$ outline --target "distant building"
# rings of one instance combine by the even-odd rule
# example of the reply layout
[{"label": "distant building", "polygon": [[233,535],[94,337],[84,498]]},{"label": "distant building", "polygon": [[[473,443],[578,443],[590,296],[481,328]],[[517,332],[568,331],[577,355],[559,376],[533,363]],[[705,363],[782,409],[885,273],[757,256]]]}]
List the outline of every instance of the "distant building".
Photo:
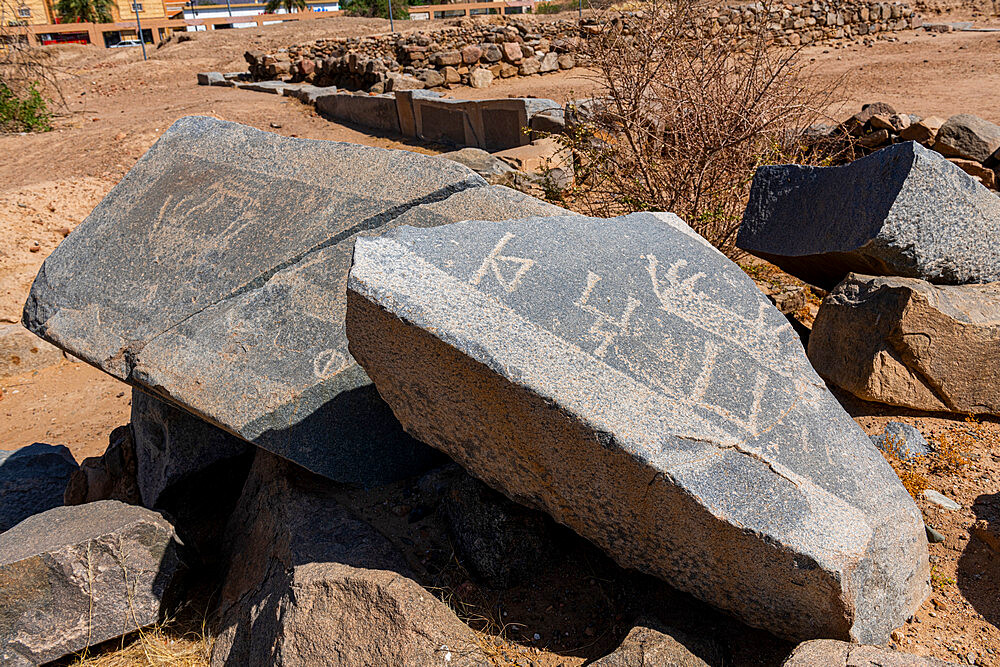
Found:
[{"label": "distant building", "polygon": [[[206,18],[217,18],[231,16],[235,18],[265,14],[266,3],[240,3],[203,5],[187,3],[180,12],[185,19]],[[340,9],[339,0],[332,0],[327,2],[307,2],[306,11],[321,12],[337,11]],[[248,27],[256,27],[256,23],[241,23],[235,20],[233,23],[213,26],[217,29],[227,27],[239,28]],[[187,31],[201,31],[206,30],[207,26],[188,26]],[[287,13],[283,8],[273,12],[278,15]],[[280,22],[279,18],[274,22]]]},{"label": "distant building", "polygon": [[56,16],[49,0],[14,0],[7,5],[13,10],[14,17],[5,17],[5,21],[12,24],[29,25],[38,25],[54,23]]}]

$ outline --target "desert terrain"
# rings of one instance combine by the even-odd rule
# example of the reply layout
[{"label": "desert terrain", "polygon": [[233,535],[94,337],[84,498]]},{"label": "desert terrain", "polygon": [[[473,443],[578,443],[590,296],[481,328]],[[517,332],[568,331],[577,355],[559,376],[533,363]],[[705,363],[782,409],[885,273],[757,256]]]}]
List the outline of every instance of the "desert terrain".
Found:
[{"label": "desert terrain", "polygon": [[[322,37],[388,32],[387,20],[335,18],[254,29],[196,33],[192,41],[169,41],[143,59],[138,49],[105,50],[71,44],[50,49],[51,63],[59,69],[64,103],[57,105],[53,132],[25,135],[0,135],[0,323],[16,323],[32,280],[43,260],[86,216],[170,124],[184,115],[209,115],[289,136],[349,142],[435,154],[448,150],[440,146],[409,143],[328,121],[294,99],[228,88],[196,86],[195,72],[244,70],[243,51],[271,49]],[[1000,665],[1000,555],[970,531],[975,522],[1000,504],[1000,423],[984,419],[974,422],[866,404],[837,392],[847,410],[867,433],[879,433],[889,420],[914,424],[928,440],[944,437],[961,445],[962,460],[928,463],[919,469],[932,487],[961,504],[961,510],[945,510],[919,497],[918,502],[927,523],[944,535],[944,542],[930,544],[934,592],[916,616],[893,637],[896,649],[966,664]],[[934,33],[912,29],[866,44],[858,42],[809,46],[801,51],[821,85],[840,81],[841,95],[829,115],[842,120],[865,103],[884,100],[902,112],[943,117],[968,112],[1000,124],[1000,31]],[[0,378],[0,449],[12,450],[36,442],[66,445],[78,460],[103,453],[111,429],[128,422],[131,388],[86,365],[68,362],[21,376]],[[564,101],[592,94],[598,84],[584,70],[498,83],[486,89],[459,88],[448,92],[451,97],[481,98],[530,95]],[[976,15],[976,27],[1000,29],[1000,19]],[[403,31],[429,27],[427,22],[416,25],[401,23]],[[954,11],[935,21],[967,18]]]}]

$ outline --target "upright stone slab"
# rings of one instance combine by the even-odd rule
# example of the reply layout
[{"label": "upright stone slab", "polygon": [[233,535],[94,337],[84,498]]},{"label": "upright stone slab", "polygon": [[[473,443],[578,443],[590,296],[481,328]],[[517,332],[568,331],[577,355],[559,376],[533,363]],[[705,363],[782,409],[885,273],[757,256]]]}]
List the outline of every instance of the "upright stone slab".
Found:
[{"label": "upright stone slab", "polygon": [[343,322],[347,274],[355,238],[403,224],[428,227],[478,216],[492,219],[557,214],[563,210],[485,181],[464,166],[417,154],[322,141],[289,138],[214,119],[190,116],[175,123],[80,226],[45,261],[26,304],[24,322],[31,330],[103,370],[240,437],[334,480],[370,483],[416,473],[437,459],[435,452],[407,437],[364,373],[348,354]]},{"label": "upright stone slab", "polygon": [[433,142],[462,147],[468,146],[479,147],[483,145],[483,124],[480,112],[480,103],[475,101],[438,99],[414,95],[412,99],[416,137]]},{"label": "upright stone slab", "polygon": [[370,95],[341,92],[327,95],[322,95],[315,98],[316,110],[334,120],[346,122],[380,131],[396,134],[400,134],[400,124],[395,99],[392,95]]},{"label": "upright stone slab", "polygon": [[492,152],[512,148],[530,143],[530,132],[525,130],[530,128],[533,117],[537,114],[559,109],[560,105],[553,100],[537,98],[511,98],[480,101],[480,111],[483,127],[483,143],[480,147]]},{"label": "upright stone slab", "polygon": [[6,667],[26,667],[46,663],[161,620],[182,572],[182,547],[171,524],[156,512],[114,501],[105,501],[54,509],[32,517],[0,536],[0,663]]},{"label": "upright stone slab", "polygon": [[347,329],[351,350],[409,432],[444,451],[485,482],[521,503],[541,509],[606,550],[619,564],[657,575],[754,625],[788,638],[827,636],[881,642],[916,609],[929,591],[927,549],[921,514],[889,466],[812,369],[793,329],[743,272],[673,215],[636,214],[611,221],[573,216],[492,222],[465,222],[432,229],[399,228],[380,238],[358,240],[348,286]]},{"label": "upright stone slab", "polygon": [[750,198],[737,239],[737,246],[773,263],[805,281],[829,289],[851,272],[919,278],[935,283],[958,284],[1000,280],[1000,257],[995,240],[1000,233],[1000,198],[938,154],[910,141],[880,150],[848,165],[828,168],[787,165],[759,167],[754,178]]},{"label": "upright stone slab", "polygon": [[863,399],[921,410],[1000,415],[1000,385],[995,381],[1000,370],[1000,284],[941,286],[910,278],[880,277],[851,274],[823,300],[809,339],[808,356],[819,373],[834,384]]}]

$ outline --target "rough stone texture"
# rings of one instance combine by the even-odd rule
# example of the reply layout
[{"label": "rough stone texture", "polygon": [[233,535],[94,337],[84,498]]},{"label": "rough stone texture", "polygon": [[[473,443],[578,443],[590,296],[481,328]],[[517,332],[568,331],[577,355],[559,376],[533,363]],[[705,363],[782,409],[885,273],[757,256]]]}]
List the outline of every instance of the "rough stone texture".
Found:
[{"label": "rough stone texture", "polygon": [[293,88],[288,88],[284,90],[284,96],[295,98],[306,104],[315,105],[317,100],[323,96],[336,93],[337,89],[334,87],[321,87],[310,85],[302,85],[304,86]]},{"label": "rough stone texture", "polygon": [[941,286],[914,279],[851,274],[824,299],[816,318],[809,341],[809,358],[822,377],[863,399],[921,410],[982,414],[1000,414],[1000,386],[993,380],[1000,367],[1000,284]]},{"label": "rough stone texture", "polygon": [[877,275],[898,275],[949,284],[1000,280],[1000,255],[993,240],[1000,234],[1000,198],[936,153],[912,142],[890,146],[845,166],[825,168],[790,165],[760,167],[754,177],[750,198],[737,239],[737,245],[806,281],[830,289],[852,271]]},{"label": "rough stone texture", "polygon": [[35,443],[13,451],[0,451],[0,532],[6,531],[28,517],[62,505],[64,493],[71,476],[79,468],[67,446]]},{"label": "rough stone texture", "polygon": [[0,664],[16,667],[45,663],[160,620],[181,571],[181,546],[171,524],[157,513],[111,500],[77,506],[56,508],[32,517],[0,536]]},{"label": "rough stone texture", "polygon": [[487,662],[475,647],[472,632],[448,608],[410,578],[405,561],[388,540],[337,503],[330,483],[264,451],[258,453],[240,503],[226,532],[232,560],[221,594],[219,633],[213,646],[212,665],[477,665]]},{"label": "rough stone texture", "polygon": [[441,158],[453,161],[468,167],[487,180],[493,178],[502,177],[515,171],[508,163],[494,156],[483,149],[467,147],[462,149],[440,154]]},{"label": "rough stone texture", "polygon": [[102,369],[247,440],[333,479],[369,483],[415,474],[438,459],[436,453],[406,435],[359,366],[349,357],[343,323],[347,272],[356,236],[402,225],[431,226],[477,216],[494,219],[557,214],[562,210],[505,188],[494,187],[463,166],[412,153],[284,137],[209,118],[182,118],[159,140],[93,213],[47,258],[33,286],[24,315],[28,328]]},{"label": "rough stone texture", "polygon": [[256,92],[260,92],[274,94],[281,96],[286,88],[291,87],[297,87],[296,84],[292,84],[277,80],[266,81],[236,84],[238,88]]},{"label": "rough stone texture", "polygon": [[870,436],[871,440],[880,450],[890,452],[903,458],[910,459],[931,454],[931,449],[926,440],[916,428],[908,424],[897,422],[887,422],[882,434]]},{"label": "rough stone texture", "polygon": [[401,133],[394,95],[372,95],[341,93],[317,96],[315,103],[318,112],[332,119],[395,134]]},{"label": "rough stone texture", "polygon": [[226,80],[221,72],[202,72],[197,74],[197,79],[198,85],[202,85],[206,86],[213,85],[219,85]]},{"label": "rough stone texture", "polygon": [[592,663],[592,667],[708,667],[725,664],[725,656],[721,648],[708,639],[694,639],[681,632],[665,628],[654,622],[642,621],[632,629],[619,647],[612,653]]},{"label": "rough stone texture", "polygon": [[936,137],[937,133],[945,121],[937,117],[931,116],[912,123],[900,132],[900,138],[905,141],[916,141],[920,143],[928,142]]},{"label": "rough stone texture", "polygon": [[215,463],[244,455],[252,448],[250,444],[170,404],[164,402],[138,389],[133,389],[131,405],[131,426],[136,463],[138,488],[142,504],[151,508],[159,506],[161,495],[172,486]]},{"label": "rough stone texture", "polygon": [[897,652],[874,646],[859,645],[833,640],[811,640],[798,645],[781,667],[942,667],[953,664],[935,658],[919,656]]},{"label": "rough stone texture", "polygon": [[501,591],[529,580],[541,564],[553,556],[555,547],[550,534],[552,527],[545,515],[518,505],[462,471],[448,489],[443,503],[455,550],[460,562],[475,576],[491,588]]},{"label": "rough stone texture", "polygon": [[474,88],[487,88],[492,84],[494,77],[490,70],[483,68],[476,68],[471,71],[469,75],[469,85]]},{"label": "rough stone texture", "polygon": [[430,230],[398,229],[381,238],[358,240],[348,286],[347,330],[351,349],[409,432],[444,451],[482,480],[519,502],[544,511],[599,546],[623,566],[654,574],[752,624],[789,638],[828,636],[880,641],[914,611],[929,591],[927,549],[921,515],[887,463],[813,371],[793,330],[743,272],[673,215],[636,214],[611,221],[574,216],[501,222],[465,222]]},{"label": "rough stone texture", "polygon": [[130,424],[115,428],[109,436],[109,445],[104,454],[98,457],[88,457],[80,465],[79,469],[73,472],[64,494],[65,505],[78,505],[101,500],[118,500],[127,504],[142,504],[137,479],[138,475],[134,442]]},{"label": "rough stone texture", "polygon": [[47,342],[43,341],[19,324],[0,324],[0,377],[6,377],[24,374],[60,363],[65,358],[61,350]]},{"label": "rough stone texture", "polygon": [[933,149],[947,156],[975,160],[981,163],[988,159],[992,153],[1000,148],[1000,126],[992,123],[972,114],[960,114],[951,117],[942,125],[937,134]]}]

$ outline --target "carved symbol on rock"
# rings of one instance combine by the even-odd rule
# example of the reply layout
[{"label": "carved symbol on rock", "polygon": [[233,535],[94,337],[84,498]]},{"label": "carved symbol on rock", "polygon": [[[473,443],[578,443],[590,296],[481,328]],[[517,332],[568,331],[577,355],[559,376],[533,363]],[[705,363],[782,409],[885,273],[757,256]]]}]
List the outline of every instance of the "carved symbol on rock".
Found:
[{"label": "carved symbol on rock", "polygon": [[[516,236],[509,232],[503,236],[486,257],[480,267],[470,280],[470,284],[477,286],[491,269],[496,279],[505,289],[509,293],[513,293],[526,273],[534,266],[535,260],[511,256],[504,256],[500,254],[509,241]],[[505,278],[504,272],[508,273],[512,267],[517,267],[513,275]]]},{"label": "carved symbol on rock", "polygon": [[334,376],[349,365],[347,358],[343,353],[335,349],[327,349],[319,353],[313,360],[313,367],[314,375],[319,379],[326,379]]},{"label": "carved symbol on rock", "polygon": [[[588,270],[586,287],[580,298],[575,304],[586,312],[596,316],[596,319],[589,329],[590,333],[603,339],[594,352],[595,357],[603,358],[613,340],[620,335],[628,333],[630,321],[632,315],[641,302],[630,296],[627,299],[626,305],[620,316],[616,319],[592,305],[588,304],[593,290],[602,277]],[[609,325],[614,328],[611,330],[603,329],[604,325]]]}]

